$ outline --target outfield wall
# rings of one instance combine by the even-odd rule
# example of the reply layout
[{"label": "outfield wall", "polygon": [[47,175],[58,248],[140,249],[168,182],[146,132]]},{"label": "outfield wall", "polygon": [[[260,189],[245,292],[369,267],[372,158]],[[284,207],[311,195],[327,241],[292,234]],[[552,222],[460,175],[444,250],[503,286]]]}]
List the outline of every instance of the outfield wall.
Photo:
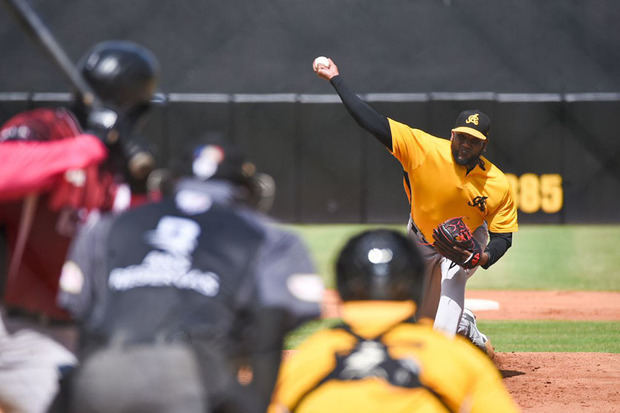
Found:
[{"label": "outfield wall", "polygon": [[[313,58],[322,54],[333,58],[358,92],[453,92],[488,91],[518,93],[620,92],[620,6],[618,0],[238,0],[231,1],[212,0],[29,0],[75,62],[96,42],[112,39],[129,39],[148,46],[159,58],[162,67],[161,88],[165,92],[205,93],[329,93],[323,82],[318,81],[311,68]],[[65,91],[68,86],[58,71],[0,6],[0,49],[3,63],[0,67],[0,91],[23,91],[52,92]]]},{"label": "outfield wall", "polygon": [[[276,178],[279,190],[273,214],[288,222],[403,222],[408,210],[398,165],[382,147],[354,124],[329,86],[311,71],[311,62],[316,55],[332,56],[351,87],[386,115],[445,137],[459,109],[476,106],[490,113],[493,123],[488,157],[508,173],[516,189],[523,223],[620,222],[620,146],[616,127],[620,106],[620,86],[620,2],[616,0],[392,0],[385,2],[366,0],[224,0],[131,1],[113,0],[28,0],[74,62],[94,44],[107,39],[129,39],[150,48],[161,62],[160,88],[163,100],[153,114],[147,134],[163,166],[179,155],[183,147],[212,134],[242,144],[259,166]],[[71,88],[60,72],[9,15],[0,6],[0,122],[20,109],[63,102]]]},{"label": "outfield wall", "polygon": [[[372,136],[357,126],[341,104],[338,95],[296,94],[161,94],[144,133],[153,146],[159,165],[166,167],[186,149],[209,137],[218,137],[241,145],[260,170],[273,175],[278,185],[273,214],[282,221],[304,223],[367,222],[388,223],[405,222],[408,207],[402,186],[402,173],[398,163]],[[620,141],[617,130],[620,107],[620,94],[542,94],[433,93],[429,94],[370,94],[361,96],[379,111],[397,120],[446,138],[459,110],[475,107],[488,113],[493,121],[487,157],[509,175],[519,206],[521,223],[620,223]],[[0,93],[0,122],[26,108],[67,104],[70,94],[52,94]]]}]

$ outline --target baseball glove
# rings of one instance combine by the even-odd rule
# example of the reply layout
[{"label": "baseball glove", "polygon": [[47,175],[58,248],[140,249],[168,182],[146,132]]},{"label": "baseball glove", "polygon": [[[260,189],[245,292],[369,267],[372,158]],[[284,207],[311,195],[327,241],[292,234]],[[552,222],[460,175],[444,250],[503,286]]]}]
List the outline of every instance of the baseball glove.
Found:
[{"label": "baseball glove", "polygon": [[474,268],[479,262],[482,255],[482,247],[476,240],[467,226],[461,217],[452,218],[440,224],[433,231],[433,247],[443,256],[466,269]]}]

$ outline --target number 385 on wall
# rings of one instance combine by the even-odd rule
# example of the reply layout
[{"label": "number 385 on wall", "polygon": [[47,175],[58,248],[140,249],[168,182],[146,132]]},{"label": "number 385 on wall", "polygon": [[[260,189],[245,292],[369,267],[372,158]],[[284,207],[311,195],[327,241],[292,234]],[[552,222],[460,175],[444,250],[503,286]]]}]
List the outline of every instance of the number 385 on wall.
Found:
[{"label": "number 385 on wall", "polygon": [[531,173],[526,173],[519,177],[514,174],[506,174],[511,186],[513,193],[513,197],[519,209],[525,213],[535,213],[541,210],[545,213],[551,214],[560,211],[563,206],[563,198],[562,177],[558,174],[546,174],[538,175]]}]

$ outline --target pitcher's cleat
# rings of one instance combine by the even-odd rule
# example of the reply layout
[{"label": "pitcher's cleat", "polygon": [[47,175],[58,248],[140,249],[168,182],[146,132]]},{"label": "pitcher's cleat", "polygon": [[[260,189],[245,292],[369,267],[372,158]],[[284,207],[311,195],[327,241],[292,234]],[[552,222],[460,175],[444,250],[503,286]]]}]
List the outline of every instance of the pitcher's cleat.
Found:
[{"label": "pitcher's cleat", "polygon": [[465,308],[463,311],[462,317],[459,323],[457,333],[466,337],[477,347],[485,353],[490,359],[494,359],[494,350],[488,337],[477,329],[476,317],[471,310]]}]

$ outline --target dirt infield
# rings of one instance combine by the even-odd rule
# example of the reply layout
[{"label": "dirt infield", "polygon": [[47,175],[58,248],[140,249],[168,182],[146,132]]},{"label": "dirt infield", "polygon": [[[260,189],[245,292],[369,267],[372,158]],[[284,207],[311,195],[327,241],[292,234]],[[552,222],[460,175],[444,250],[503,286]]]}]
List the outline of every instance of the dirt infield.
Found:
[{"label": "dirt infield", "polygon": [[523,412],[558,413],[586,412],[597,413],[620,412],[620,355],[605,353],[496,353],[496,363],[504,378],[504,382]]},{"label": "dirt infield", "polygon": [[491,290],[474,290],[466,292],[466,299],[495,300],[499,305],[498,310],[475,310],[476,316],[481,319],[510,320],[514,319],[527,320],[573,320],[620,321],[620,293],[608,292],[551,291],[513,291]]},{"label": "dirt infield", "polygon": [[[588,412],[620,412],[620,354],[596,353],[497,353],[495,361],[504,378],[504,382],[515,399],[524,412],[557,413]],[[474,290],[467,293],[467,299],[493,300],[500,304],[497,310],[479,310],[475,313],[479,319],[566,320],[620,321],[620,293],[600,292],[530,291],[490,291]]]},{"label": "dirt infield", "polygon": [[[504,378],[504,382],[523,412],[552,413],[571,413],[575,412],[598,413],[620,412],[620,354],[596,353],[496,353],[495,361]],[[493,310],[475,309],[476,316],[482,320],[565,320],[620,321],[620,293],[598,292],[473,290],[466,293],[468,303],[478,305],[480,309],[490,305]],[[324,310],[325,316],[338,316],[335,295],[330,291],[326,296]]]}]

